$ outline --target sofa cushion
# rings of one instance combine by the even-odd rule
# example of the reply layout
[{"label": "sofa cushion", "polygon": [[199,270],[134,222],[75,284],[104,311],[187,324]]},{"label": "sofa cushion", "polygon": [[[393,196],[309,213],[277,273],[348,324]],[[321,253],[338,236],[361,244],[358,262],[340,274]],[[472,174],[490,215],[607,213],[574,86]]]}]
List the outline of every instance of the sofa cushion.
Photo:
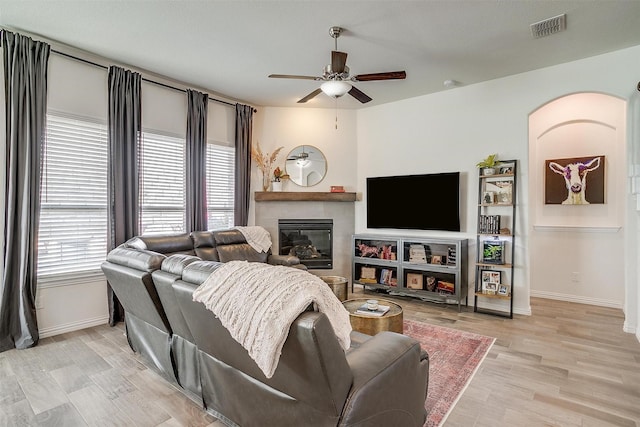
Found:
[{"label": "sofa cushion", "polygon": [[192,263],[185,267],[182,274],[182,280],[192,283],[196,285],[199,285],[207,279],[211,273],[222,264],[218,262],[206,261],[198,261]]},{"label": "sofa cushion", "polygon": [[270,254],[262,252],[258,252],[247,243],[243,243],[239,244],[230,244],[217,247],[219,262],[226,262],[238,260],[245,260],[251,262],[259,262],[266,263]]},{"label": "sofa cushion", "polygon": [[178,234],[176,235],[139,236],[138,236],[128,240],[124,245],[127,247],[131,247],[139,249],[145,249],[161,253],[166,255],[170,255],[176,253],[182,253],[191,255],[195,255],[193,248],[193,242],[189,234]]},{"label": "sofa cushion", "polygon": [[193,241],[195,255],[204,260],[215,261],[219,261],[219,259],[213,232],[209,231],[195,231],[191,233],[191,237]]},{"label": "sofa cushion", "polygon": [[227,245],[231,244],[248,243],[245,237],[238,229],[230,229],[226,230],[222,230],[213,232],[213,236],[217,245]]},{"label": "sofa cushion", "polygon": [[201,261],[201,259],[196,256],[187,255],[181,254],[174,254],[165,258],[165,259],[162,263],[161,270],[179,276],[181,276],[185,267],[194,262]]},{"label": "sofa cushion", "polygon": [[144,249],[140,250],[122,247],[117,247],[108,253],[107,258],[109,262],[138,270],[147,272],[151,272],[160,269],[162,264],[166,257],[165,255]]}]

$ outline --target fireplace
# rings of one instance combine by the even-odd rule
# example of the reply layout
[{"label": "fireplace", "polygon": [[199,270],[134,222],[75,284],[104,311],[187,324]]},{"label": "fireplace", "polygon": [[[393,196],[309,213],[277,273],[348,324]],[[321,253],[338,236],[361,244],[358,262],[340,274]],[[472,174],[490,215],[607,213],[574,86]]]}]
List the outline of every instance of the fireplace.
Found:
[{"label": "fireplace", "polygon": [[279,248],[279,255],[293,255],[298,257],[302,264],[306,265],[309,269],[333,269],[333,263],[332,251],[333,243],[333,219],[278,219]]}]

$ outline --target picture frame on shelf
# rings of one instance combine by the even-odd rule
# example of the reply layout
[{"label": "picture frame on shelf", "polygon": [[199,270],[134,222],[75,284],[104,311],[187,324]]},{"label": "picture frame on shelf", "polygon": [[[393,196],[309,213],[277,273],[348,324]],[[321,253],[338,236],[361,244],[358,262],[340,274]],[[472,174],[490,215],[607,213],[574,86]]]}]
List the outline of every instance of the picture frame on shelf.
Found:
[{"label": "picture frame on shelf", "polygon": [[430,261],[431,264],[441,265],[442,263],[442,256],[438,255],[432,255]]},{"label": "picture frame on shelf", "polygon": [[502,280],[502,273],[501,271],[493,270],[481,270],[481,281],[484,291],[485,285],[485,284],[490,283],[500,284]]},{"label": "picture frame on shelf", "polygon": [[499,169],[499,174],[512,174],[513,172],[513,167],[511,166],[504,166]]},{"label": "picture frame on shelf", "polygon": [[496,295],[498,284],[489,282],[490,283],[483,284],[483,288],[482,293],[489,295]]},{"label": "picture frame on shelf", "polygon": [[454,283],[442,280],[438,280],[437,285],[437,290],[439,294],[444,295],[451,295],[455,294],[455,285]]},{"label": "picture frame on shelf", "polygon": [[407,273],[407,278],[406,287],[409,289],[423,290],[423,278],[422,274],[414,273]]},{"label": "picture frame on shelf", "polygon": [[483,263],[501,265],[505,263],[504,257],[505,253],[505,240],[484,240],[482,243],[482,256],[481,260]]},{"label": "picture frame on shelf", "polygon": [[363,266],[361,269],[360,273],[360,277],[359,281],[363,283],[375,283],[377,282],[376,275],[376,268],[374,267],[367,267]]},{"label": "picture frame on shelf", "polygon": [[507,284],[499,283],[497,289],[497,295],[504,296],[510,296],[511,292],[511,286]]}]

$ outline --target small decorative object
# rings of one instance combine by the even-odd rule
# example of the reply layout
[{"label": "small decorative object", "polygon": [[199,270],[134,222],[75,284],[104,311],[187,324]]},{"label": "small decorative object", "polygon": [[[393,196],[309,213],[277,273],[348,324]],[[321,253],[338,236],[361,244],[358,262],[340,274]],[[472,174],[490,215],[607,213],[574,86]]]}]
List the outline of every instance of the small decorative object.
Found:
[{"label": "small decorative object", "polygon": [[359,281],[363,283],[377,283],[376,276],[376,269],[373,267],[362,267],[361,271],[361,275]]},{"label": "small decorative object", "polygon": [[442,263],[442,256],[438,255],[432,255],[430,263],[433,264],[441,265]]},{"label": "small decorative object", "polygon": [[487,294],[488,295],[495,295],[497,290],[497,286],[499,286],[495,283],[489,282],[490,283],[483,284],[483,293]]},{"label": "small decorative object", "polygon": [[335,193],[341,193],[345,192],[344,187],[342,186],[331,186],[330,188],[330,192]]},{"label": "small decorative object", "polygon": [[513,174],[513,167],[511,166],[500,167],[499,173],[502,175]]},{"label": "small decorative object", "polygon": [[485,191],[494,193],[495,197],[494,203],[501,204],[512,204],[513,181],[509,180],[503,181],[490,181],[486,182]]},{"label": "small decorative object", "polygon": [[411,273],[407,273],[407,286],[405,286],[409,289],[423,289],[423,278],[422,274]]},{"label": "small decorative object", "polygon": [[251,154],[252,159],[256,162],[257,166],[262,173],[263,177],[262,185],[263,191],[268,191],[270,183],[270,179],[272,166],[276,159],[279,153],[283,147],[280,147],[275,150],[271,154],[267,153],[263,153],[259,143],[252,147]]},{"label": "small decorative object", "polygon": [[276,168],[273,172],[274,179],[272,183],[272,191],[277,192],[282,191],[282,183],[281,179],[284,174],[283,173],[279,167],[276,167]]},{"label": "small decorative object", "polygon": [[502,240],[484,240],[483,243],[482,262],[492,264],[504,264],[504,252],[505,242]]},{"label": "small decorative object", "polygon": [[360,252],[360,256],[363,257],[378,257],[379,249],[375,246],[369,246],[363,243],[361,243],[357,245]]},{"label": "small decorative object", "polygon": [[483,199],[482,203],[485,204],[495,204],[495,193],[491,191],[485,191],[483,194]]},{"label": "small decorative object", "polygon": [[426,253],[424,246],[420,244],[411,244],[409,248],[409,262],[414,263],[418,263],[427,264]]},{"label": "small decorative object", "polygon": [[434,292],[436,289],[437,282],[436,278],[432,276],[428,276],[427,278],[426,276],[426,290],[429,291]]},{"label": "small decorative object", "polygon": [[378,300],[374,299],[371,299],[366,301],[368,310],[374,311],[378,309]]},{"label": "small decorative object", "polygon": [[492,154],[480,162],[476,164],[477,167],[483,169],[483,175],[494,175],[496,171],[496,168],[500,163],[497,158],[497,154]]}]

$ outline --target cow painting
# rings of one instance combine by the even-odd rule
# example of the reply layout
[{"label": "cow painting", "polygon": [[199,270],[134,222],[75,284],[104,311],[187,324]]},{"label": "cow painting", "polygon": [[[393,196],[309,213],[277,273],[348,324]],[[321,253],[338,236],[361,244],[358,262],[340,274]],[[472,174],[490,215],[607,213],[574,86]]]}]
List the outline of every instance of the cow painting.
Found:
[{"label": "cow painting", "polygon": [[546,160],[545,204],[578,205],[587,205],[593,203],[604,203],[604,156],[594,156],[583,158]]}]

